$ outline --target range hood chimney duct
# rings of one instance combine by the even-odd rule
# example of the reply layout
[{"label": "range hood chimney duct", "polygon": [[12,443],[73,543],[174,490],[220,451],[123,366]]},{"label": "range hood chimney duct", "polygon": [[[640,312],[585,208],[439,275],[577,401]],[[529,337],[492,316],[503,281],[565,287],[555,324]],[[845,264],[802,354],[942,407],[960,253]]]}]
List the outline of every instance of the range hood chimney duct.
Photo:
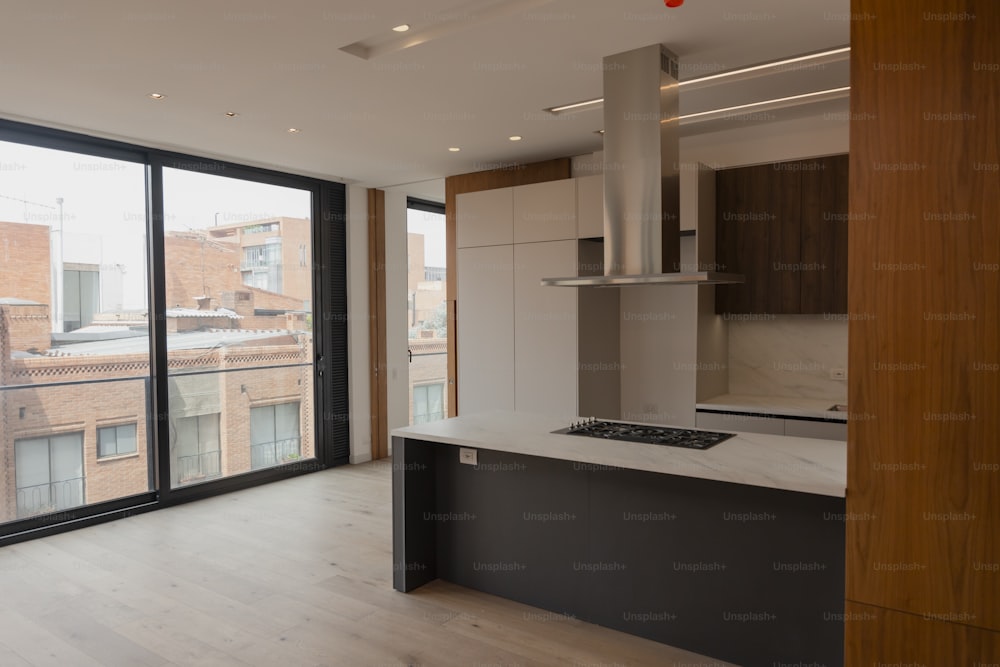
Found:
[{"label": "range hood chimney duct", "polygon": [[541,284],[555,286],[620,286],[634,284],[710,284],[743,282],[742,276],[712,272],[680,273],[680,217],[678,63],[676,56],[660,43],[604,58],[604,276],[590,276],[543,279]]}]

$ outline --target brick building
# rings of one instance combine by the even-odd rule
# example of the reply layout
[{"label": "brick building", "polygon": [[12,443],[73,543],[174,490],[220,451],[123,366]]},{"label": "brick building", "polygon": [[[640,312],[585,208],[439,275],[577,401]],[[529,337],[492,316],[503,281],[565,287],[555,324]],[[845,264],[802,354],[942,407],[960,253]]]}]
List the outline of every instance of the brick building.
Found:
[{"label": "brick building", "polygon": [[[238,284],[284,295],[300,301],[300,309],[307,309],[312,297],[312,265],[311,261],[312,229],[310,220],[290,217],[277,217],[205,228],[193,234],[204,235],[206,250],[214,245],[214,253],[220,260],[219,265],[236,274]],[[189,277],[197,272],[186,269],[179,272]]]},{"label": "brick building", "polygon": [[408,236],[407,254],[408,264],[408,327],[419,328],[433,318],[446,299],[446,286],[445,271],[443,267],[427,267],[425,261],[425,235],[411,232]]},{"label": "brick building", "polygon": [[[149,347],[146,311],[97,312],[91,324],[70,333],[50,334],[48,226],[0,222],[0,250],[17,248],[17,261],[0,254],[0,426],[0,522],[146,492],[152,484]],[[237,243],[232,253],[209,234],[207,239],[170,235],[165,239],[168,262],[168,303],[181,306],[167,309],[171,471],[173,487],[313,457],[313,358],[307,293],[289,295],[244,285]],[[284,285],[303,290],[296,265],[283,279]]]},{"label": "brick building", "polygon": [[0,221],[0,297],[16,298],[27,301],[46,304],[50,301],[51,295],[50,239],[50,227],[46,225],[28,224]]}]

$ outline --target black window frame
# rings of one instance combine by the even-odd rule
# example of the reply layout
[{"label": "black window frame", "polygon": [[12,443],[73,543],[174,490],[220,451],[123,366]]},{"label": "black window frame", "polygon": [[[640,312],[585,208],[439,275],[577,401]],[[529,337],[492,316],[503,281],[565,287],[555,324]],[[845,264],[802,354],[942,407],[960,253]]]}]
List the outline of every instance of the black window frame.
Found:
[{"label": "black window frame", "polygon": [[[60,511],[57,520],[50,516],[14,520],[0,524],[0,546],[259,485],[349,463],[350,437],[347,331],[347,258],[346,254],[347,192],[344,183],[114,140],[0,118],[0,141],[15,143],[141,164],[146,170],[147,263],[150,312],[153,323],[150,333],[150,409],[147,418],[147,443],[152,491]],[[262,183],[307,190],[312,193],[313,299],[313,345],[315,458],[178,488],[170,489],[169,413],[168,394],[163,206],[163,168],[196,170]]]}]

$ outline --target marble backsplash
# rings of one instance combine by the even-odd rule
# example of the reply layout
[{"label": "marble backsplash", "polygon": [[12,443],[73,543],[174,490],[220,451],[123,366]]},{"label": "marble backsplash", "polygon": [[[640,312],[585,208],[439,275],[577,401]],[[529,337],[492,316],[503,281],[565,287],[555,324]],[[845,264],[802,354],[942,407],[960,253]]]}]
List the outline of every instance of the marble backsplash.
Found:
[{"label": "marble backsplash", "polygon": [[769,396],[782,396],[825,399],[835,402],[847,402],[847,381],[830,379],[831,369],[847,369],[848,353],[848,323],[845,319],[834,319],[828,315],[778,315],[773,320],[757,321],[743,321],[733,320],[729,321],[729,393]]}]

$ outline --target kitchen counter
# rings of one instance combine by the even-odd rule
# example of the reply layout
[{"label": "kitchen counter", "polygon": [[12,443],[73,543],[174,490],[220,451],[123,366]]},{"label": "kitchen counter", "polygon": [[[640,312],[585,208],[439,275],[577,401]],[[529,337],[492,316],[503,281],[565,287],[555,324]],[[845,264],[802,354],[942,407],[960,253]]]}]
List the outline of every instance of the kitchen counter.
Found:
[{"label": "kitchen counter", "polygon": [[393,430],[393,588],[408,593],[437,578],[746,667],[772,667],[776,664],[843,664],[846,446],[845,442],[744,432],[705,451],[551,433],[568,425],[563,418],[495,411]]},{"label": "kitchen counter", "polygon": [[482,413],[392,430],[392,435],[398,437],[590,464],[658,473],[844,498],[846,485],[846,444],[839,441],[748,433],[741,433],[705,451],[550,433],[569,425],[565,420],[550,416],[525,413],[494,412]]},{"label": "kitchen counter", "polygon": [[697,410],[711,410],[780,417],[798,417],[831,421],[847,421],[848,413],[828,410],[833,404],[846,402],[845,400],[768,396],[737,394],[723,394],[695,404]]}]

